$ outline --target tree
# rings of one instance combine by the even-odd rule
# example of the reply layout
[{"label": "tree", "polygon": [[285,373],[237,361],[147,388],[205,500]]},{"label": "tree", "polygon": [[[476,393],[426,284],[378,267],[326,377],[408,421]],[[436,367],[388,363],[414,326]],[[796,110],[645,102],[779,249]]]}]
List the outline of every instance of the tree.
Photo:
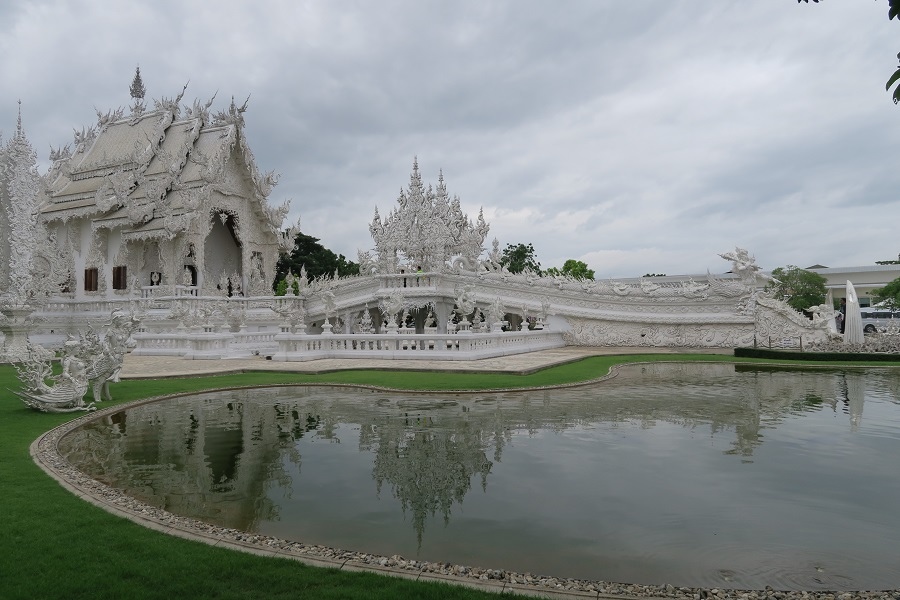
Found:
[{"label": "tree", "polygon": [[[900,23],[900,0],[888,0],[889,7],[888,14],[889,20],[894,20],[895,16]],[[886,90],[890,91],[891,87],[900,82],[900,65],[898,67],[886,83]],[[892,98],[896,105],[900,101],[900,85],[893,91]],[[809,3],[809,0],[798,0],[798,3],[803,2]],[[815,3],[817,3],[821,0],[811,0]],[[900,54],[898,54],[898,59],[900,59]]]},{"label": "tree", "polygon": [[885,287],[876,289],[871,292],[871,296],[874,301],[879,304],[883,304],[892,310],[900,309],[900,278],[897,278],[886,285]]},{"label": "tree", "polygon": [[823,304],[826,297],[826,278],[816,273],[791,265],[777,268],[772,271],[772,277],[776,279],[765,287],[766,291],[772,293],[774,297],[785,300],[790,306],[801,312],[811,307]]},{"label": "tree", "polygon": [[590,269],[587,264],[581,261],[573,259],[568,259],[564,264],[561,270],[555,267],[551,267],[544,272],[545,275],[566,275],[574,278],[580,280],[594,279],[595,275],[594,270]]},{"label": "tree", "polygon": [[511,244],[507,244],[506,248],[503,250],[500,262],[502,266],[506,267],[511,273],[520,273],[528,269],[536,273],[541,273],[540,263],[536,260],[535,251],[531,243],[527,244],[520,243],[515,245]]},{"label": "tree", "polygon": [[359,273],[359,265],[346,259],[342,254],[337,254],[321,245],[318,238],[298,232],[295,241],[295,247],[289,255],[283,255],[279,260],[276,266],[276,276],[275,285],[290,272],[296,275],[300,273],[301,267],[305,267],[307,278],[311,280],[316,277],[325,276],[332,276],[337,272],[338,276],[344,276],[355,275]]}]

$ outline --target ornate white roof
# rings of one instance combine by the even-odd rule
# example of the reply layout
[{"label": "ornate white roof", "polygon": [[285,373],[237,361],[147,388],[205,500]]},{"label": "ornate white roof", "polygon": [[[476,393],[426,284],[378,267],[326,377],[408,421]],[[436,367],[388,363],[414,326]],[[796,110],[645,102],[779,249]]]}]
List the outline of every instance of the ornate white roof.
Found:
[{"label": "ornate white roof", "polygon": [[[396,272],[401,268],[441,271],[449,267],[449,261],[459,262],[467,268],[474,269],[478,258],[483,251],[483,242],[490,228],[480,211],[475,223],[461,210],[460,200],[457,196],[449,197],[441,172],[436,188],[425,187],[420,176],[417,160],[414,160],[413,169],[407,190],[401,190],[396,207],[382,220],[377,209],[369,228],[375,244],[379,272],[386,273]],[[369,262],[368,256],[360,255],[364,264]]]},{"label": "ornate white roof", "polygon": [[45,178],[46,187],[42,196],[41,214],[45,221],[90,217],[101,227],[125,226],[123,234],[142,232],[141,237],[170,236],[185,228],[190,220],[176,218],[196,209],[213,189],[234,195],[237,191],[229,189],[225,172],[235,164],[243,168],[252,185],[249,200],[259,217],[267,222],[273,233],[277,233],[287,210],[287,205],[275,208],[268,206],[266,199],[277,181],[275,173],[260,174],[243,135],[243,116],[247,103],[239,107],[232,101],[228,110],[211,115],[208,110],[212,100],[204,106],[197,101],[182,114],[177,100],[155,101],[155,108],[145,112],[140,104],[132,108],[132,114],[125,117],[123,109],[99,114],[96,126],[75,132],[74,153],[67,147],[50,153],[54,164]]}]

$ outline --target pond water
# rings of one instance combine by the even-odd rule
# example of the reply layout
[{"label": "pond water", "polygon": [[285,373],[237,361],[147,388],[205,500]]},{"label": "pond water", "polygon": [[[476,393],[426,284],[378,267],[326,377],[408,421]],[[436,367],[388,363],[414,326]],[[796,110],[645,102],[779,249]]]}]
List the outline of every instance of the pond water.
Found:
[{"label": "pond water", "polygon": [[78,429],[60,442],[61,452],[81,470],[154,506],[216,524],[304,542],[370,553],[583,579],[712,587],[798,589],[900,589],[900,463],[900,371],[884,369],[818,370],[763,368],[732,364],[656,364],[624,366],[616,378],[584,387],[511,393],[443,394],[399,393],[327,386],[266,388],[200,394],[129,408]]}]

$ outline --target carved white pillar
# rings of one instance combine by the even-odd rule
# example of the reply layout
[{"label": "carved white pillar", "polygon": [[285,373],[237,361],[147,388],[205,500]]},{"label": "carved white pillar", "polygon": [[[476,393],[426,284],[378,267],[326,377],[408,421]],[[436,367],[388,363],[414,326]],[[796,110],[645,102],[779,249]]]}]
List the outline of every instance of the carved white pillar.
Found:
[{"label": "carved white pillar", "polygon": [[447,333],[447,323],[452,307],[447,302],[439,301],[435,303],[435,317],[437,322],[436,324],[438,328],[438,333],[444,334]]}]

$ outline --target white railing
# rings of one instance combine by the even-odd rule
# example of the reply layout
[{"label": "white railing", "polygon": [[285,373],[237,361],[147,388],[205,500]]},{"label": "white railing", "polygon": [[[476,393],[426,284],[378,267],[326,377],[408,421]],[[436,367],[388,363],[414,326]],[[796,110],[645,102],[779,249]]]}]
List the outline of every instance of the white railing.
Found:
[{"label": "white railing", "polygon": [[407,335],[377,334],[355,334],[313,335],[281,333],[274,336],[279,348],[271,359],[284,362],[314,360],[324,358],[383,358],[432,360],[469,360],[514,354],[564,346],[565,342],[561,333],[549,331],[525,331],[476,334],[411,334]]},{"label": "white railing", "polygon": [[249,332],[223,333],[212,331],[175,331],[152,333],[142,332],[133,334],[136,346],[132,353],[138,356],[175,356],[190,359],[215,359],[264,355],[281,362],[305,361],[326,358],[368,358],[458,360],[479,359],[565,346],[562,333],[546,331],[504,332],[477,334],[343,334],[325,334],[315,335],[269,332]]},{"label": "white railing", "polygon": [[415,273],[385,274],[377,275],[382,289],[411,288],[434,288],[440,283],[440,274],[434,273]]},{"label": "white railing", "polygon": [[132,354],[139,356],[177,356],[189,359],[223,359],[234,355],[231,345],[234,334],[203,331],[195,332],[138,333],[132,335],[137,346],[132,350]]},{"label": "white railing", "polygon": [[189,342],[187,334],[171,332],[172,333],[136,333],[132,336],[136,343],[136,347],[132,350],[132,354],[136,355],[153,356],[184,356],[189,351]]},{"label": "white railing", "polygon": [[277,331],[263,332],[238,332],[232,334],[233,338],[230,347],[234,351],[242,351],[247,354],[256,355],[272,355],[278,350],[278,343],[275,338],[278,333]]}]

